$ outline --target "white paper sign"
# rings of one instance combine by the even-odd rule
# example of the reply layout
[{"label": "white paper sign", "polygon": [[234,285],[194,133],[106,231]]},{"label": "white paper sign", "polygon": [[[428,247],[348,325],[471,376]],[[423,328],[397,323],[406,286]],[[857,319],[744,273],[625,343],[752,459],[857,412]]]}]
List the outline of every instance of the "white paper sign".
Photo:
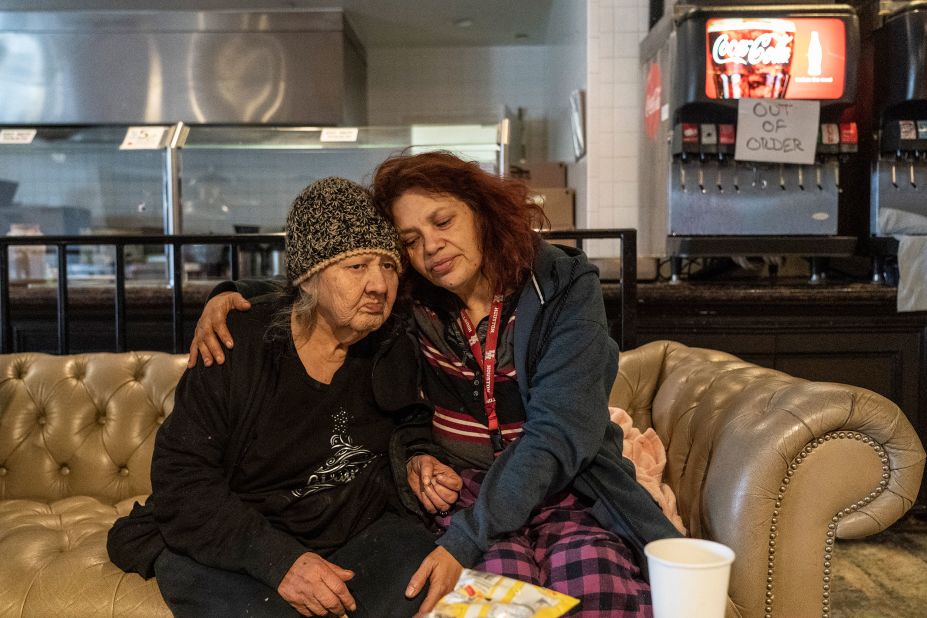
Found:
[{"label": "white paper sign", "polygon": [[0,144],[31,144],[33,141],[37,133],[37,129],[2,129],[0,132]]},{"label": "white paper sign", "polygon": [[738,121],[735,151],[735,159],[745,161],[804,164],[814,163],[819,125],[820,101],[757,99],[740,99],[738,105]]},{"label": "white paper sign", "polygon": [[168,127],[162,126],[135,126],[127,129],[123,142],[120,146],[120,150],[149,150],[164,148],[163,140]]},{"label": "white paper sign", "polygon": [[321,133],[320,140],[322,142],[357,142],[358,128],[342,127],[337,128],[324,128]]}]

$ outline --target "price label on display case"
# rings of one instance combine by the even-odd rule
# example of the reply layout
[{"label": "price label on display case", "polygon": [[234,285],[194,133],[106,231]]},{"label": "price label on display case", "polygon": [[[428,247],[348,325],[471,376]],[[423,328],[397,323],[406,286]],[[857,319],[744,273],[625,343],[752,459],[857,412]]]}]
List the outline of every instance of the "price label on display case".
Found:
[{"label": "price label on display case", "polygon": [[336,128],[328,128],[322,129],[320,137],[320,142],[356,142],[358,137],[358,128],[354,127],[338,127]]},{"label": "price label on display case", "polygon": [[32,143],[37,133],[37,129],[2,129],[0,132],[0,144],[14,144],[27,145]]},{"label": "price label on display case", "polygon": [[164,147],[164,140],[168,127],[162,126],[134,126],[127,129],[124,139],[119,148],[121,150],[156,150]]}]

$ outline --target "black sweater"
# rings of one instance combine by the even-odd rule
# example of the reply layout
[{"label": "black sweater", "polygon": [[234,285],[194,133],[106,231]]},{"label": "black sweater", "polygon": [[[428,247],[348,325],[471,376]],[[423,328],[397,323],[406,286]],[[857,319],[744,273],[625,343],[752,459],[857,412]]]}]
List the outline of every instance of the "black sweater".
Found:
[{"label": "black sweater", "polygon": [[280,308],[271,299],[257,300],[251,311],[229,315],[229,326],[236,343],[224,364],[206,368],[201,364],[186,372],[177,387],[174,410],[158,433],[152,465],[154,516],[167,547],[207,565],[250,575],[275,589],[297,557],[308,550],[326,555],[382,514],[390,503],[396,503],[396,488],[390,474],[387,452],[390,434],[399,415],[382,412],[385,407],[395,412],[415,397],[404,385],[416,384],[408,363],[381,362],[380,378],[370,379],[373,366],[393,349],[409,344],[387,326],[352,347],[345,363],[327,387],[307,377],[288,335],[271,339],[265,336],[272,314]]}]

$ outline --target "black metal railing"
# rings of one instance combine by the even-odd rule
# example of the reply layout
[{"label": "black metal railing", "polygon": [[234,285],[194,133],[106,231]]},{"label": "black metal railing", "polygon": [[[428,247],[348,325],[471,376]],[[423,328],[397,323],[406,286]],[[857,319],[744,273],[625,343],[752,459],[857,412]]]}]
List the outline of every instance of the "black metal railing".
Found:
[{"label": "black metal railing", "polygon": [[[184,339],[183,293],[184,275],[183,247],[198,245],[224,245],[228,248],[230,278],[239,279],[239,258],[243,248],[266,245],[283,249],[284,235],[276,234],[198,235],[157,235],[15,236],[0,237],[0,353],[13,352],[13,339],[10,288],[11,283],[9,249],[14,246],[36,246],[55,247],[57,262],[56,319],[58,354],[70,353],[70,311],[68,299],[68,249],[83,246],[109,246],[115,249],[114,270],[115,301],[114,306],[115,351],[126,351],[126,246],[163,246],[170,263],[168,283],[171,291],[172,323],[172,348],[175,353],[185,352]],[[637,296],[636,281],[636,231],[632,229],[598,229],[594,230],[548,231],[542,234],[549,240],[575,240],[581,250],[585,240],[616,239],[620,241],[619,304],[617,308],[619,345],[623,350],[634,346]]]}]

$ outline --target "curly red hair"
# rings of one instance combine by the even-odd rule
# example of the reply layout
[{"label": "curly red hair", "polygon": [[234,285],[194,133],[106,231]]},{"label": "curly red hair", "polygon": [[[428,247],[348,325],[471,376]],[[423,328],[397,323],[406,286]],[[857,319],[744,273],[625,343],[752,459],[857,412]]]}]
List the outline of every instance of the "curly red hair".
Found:
[{"label": "curly red hair", "polygon": [[533,226],[548,223],[542,209],[529,198],[529,190],[523,181],[493,175],[483,170],[477,162],[465,161],[450,152],[435,151],[419,154],[394,156],[384,161],[375,171],[372,189],[375,207],[392,222],[392,206],[408,190],[417,190],[437,195],[451,196],[465,203],[476,213],[483,256],[482,272],[495,290],[513,290],[518,288],[530,273],[537,253],[539,237]]}]

